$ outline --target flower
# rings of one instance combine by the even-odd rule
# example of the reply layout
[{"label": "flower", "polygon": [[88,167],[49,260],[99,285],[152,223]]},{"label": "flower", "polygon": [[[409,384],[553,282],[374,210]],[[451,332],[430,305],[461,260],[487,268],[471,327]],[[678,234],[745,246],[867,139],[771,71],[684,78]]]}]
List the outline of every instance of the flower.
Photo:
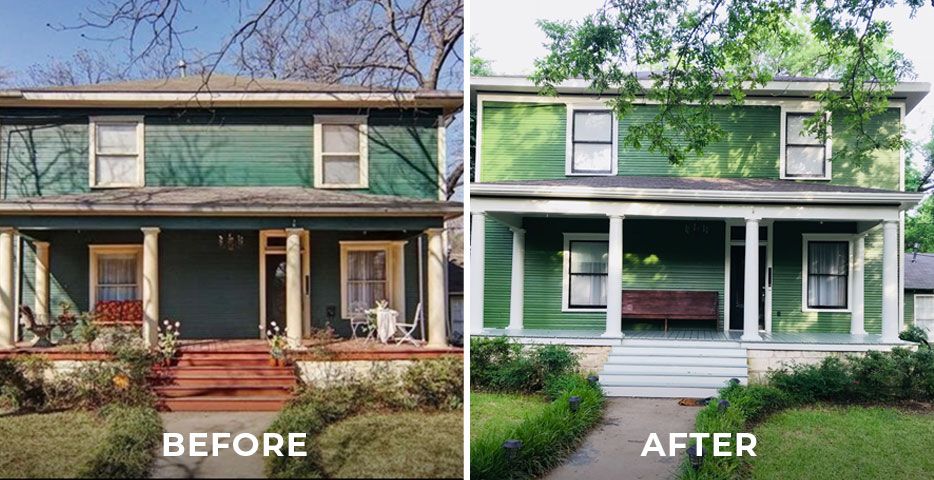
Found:
[{"label": "flower", "polygon": [[128,388],[130,384],[130,380],[128,376],[122,373],[119,373],[113,377],[112,381],[115,386],[120,390],[124,390]]},{"label": "flower", "polygon": [[163,321],[163,324],[167,326],[169,325],[169,321],[167,319]]},{"label": "flower", "polygon": [[175,325],[176,328],[179,328],[180,326],[180,322],[176,321],[174,325]]}]

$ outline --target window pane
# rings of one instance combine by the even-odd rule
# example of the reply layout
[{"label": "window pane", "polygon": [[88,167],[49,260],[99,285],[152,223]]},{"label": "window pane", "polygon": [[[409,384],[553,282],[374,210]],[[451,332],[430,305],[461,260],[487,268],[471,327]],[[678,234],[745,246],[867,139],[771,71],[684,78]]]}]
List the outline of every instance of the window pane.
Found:
[{"label": "window pane", "polygon": [[607,277],[604,275],[572,275],[570,279],[570,305],[575,306],[597,306],[601,307],[606,305],[606,289]]},{"label": "window pane", "polygon": [[607,273],[608,255],[608,242],[571,241],[570,244],[570,273]]},{"label": "window pane", "polygon": [[573,172],[612,172],[612,148],[610,144],[588,144],[576,143],[574,146],[574,156],[572,168]]},{"label": "window pane", "polygon": [[386,251],[382,250],[372,251],[351,251],[347,252],[348,303],[350,312],[363,309],[374,308],[377,301],[388,300],[387,291]]},{"label": "window pane", "polygon": [[105,156],[99,155],[96,159],[96,181],[97,185],[119,184],[135,184],[138,180],[137,170],[138,166],[138,160],[136,156]]},{"label": "window pane", "polygon": [[612,142],[612,114],[609,112],[574,112],[574,141]]},{"label": "window pane", "polygon": [[923,320],[934,321],[934,297],[915,297],[914,316],[916,320]]},{"label": "window pane", "polygon": [[825,175],[825,165],[824,156],[825,150],[824,146],[812,147],[787,146],[786,151],[786,175],[795,176],[819,176],[821,177]]},{"label": "window pane", "polygon": [[360,175],[359,156],[341,156],[327,156],[322,158],[322,167],[323,183],[331,185],[354,185],[360,182]]},{"label": "window pane", "polygon": [[791,144],[823,145],[817,135],[805,132],[805,120],[811,116],[810,114],[800,115],[795,115],[789,114],[787,117],[786,143]]},{"label": "window pane", "polygon": [[123,123],[121,124],[97,124],[97,152],[101,154],[137,154],[137,123]]},{"label": "window pane", "polygon": [[357,125],[343,125],[337,124],[335,125],[322,125],[323,149],[323,153],[350,153],[359,151],[359,131]]},{"label": "window pane", "polygon": [[810,307],[842,308],[846,308],[847,290],[847,277],[843,276],[815,276],[811,275],[808,280],[808,303]]},{"label": "window pane", "polygon": [[809,274],[846,275],[848,272],[848,244],[845,242],[809,242]]},{"label": "window pane", "polygon": [[98,292],[97,301],[115,300],[138,300],[137,267],[137,259],[135,254],[107,254],[98,256],[98,269],[97,274]]}]

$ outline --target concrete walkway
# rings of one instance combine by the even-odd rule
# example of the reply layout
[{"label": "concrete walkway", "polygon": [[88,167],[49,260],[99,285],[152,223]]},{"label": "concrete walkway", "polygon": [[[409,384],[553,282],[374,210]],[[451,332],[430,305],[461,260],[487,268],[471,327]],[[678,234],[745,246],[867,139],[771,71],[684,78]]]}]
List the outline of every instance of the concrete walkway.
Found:
[{"label": "concrete walkway", "polygon": [[550,473],[546,479],[599,479],[624,478],[628,480],[661,479],[673,478],[683,457],[661,457],[653,453],[645,457],[640,456],[650,432],[656,432],[667,449],[668,433],[677,432],[693,432],[698,407],[680,407],[675,399],[617,398],[609,398],[607,404],[604,421],[589,434],[579,449],[569,457],[567,462]]},{"label": "concrete walkway", "polygon": [[[151,474],[152,478],[263,478],[264,459],[261,448],[259,454],[248,457],[241,457],[231,449],[220,450],[218,457],[194,457],[187,455],[175,457],[163,457],[160,442]],[[251,433],[261,439],[264,432],[279,412],[170,412],[161,414],[165,432],[185,434],[187,447],[187,435],[191,432],[231,432],[231,438],[228,443],[239,433]]]}]

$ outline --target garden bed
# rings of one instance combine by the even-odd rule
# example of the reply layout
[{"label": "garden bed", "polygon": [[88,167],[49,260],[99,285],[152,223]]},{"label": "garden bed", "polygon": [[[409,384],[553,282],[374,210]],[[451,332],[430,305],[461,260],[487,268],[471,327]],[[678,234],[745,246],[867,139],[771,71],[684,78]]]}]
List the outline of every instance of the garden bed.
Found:
[{"label": "garden bed", "polygon": [[542,413],[548,404],[543,397],[534,395],[487,393],[474,392],[469,395],[471,399],[470,418],[471,427],[470,431],[471,439],[495,431],[507,430],[521,423],[531,417],[536,417]]}]

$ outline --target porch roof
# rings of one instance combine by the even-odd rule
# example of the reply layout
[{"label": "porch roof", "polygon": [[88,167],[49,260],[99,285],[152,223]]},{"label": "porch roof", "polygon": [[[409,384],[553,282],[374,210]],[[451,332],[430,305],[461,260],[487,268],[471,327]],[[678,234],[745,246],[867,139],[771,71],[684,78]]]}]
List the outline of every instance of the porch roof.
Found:
[{"label": "porch roof", "polygon": [[747,178],[636,176],[617,175],[613,176],[581,176],[552,179],[490,182],[471,184],[471,194],[476,196],[539,197],[563,198],[614,199],[680,201],[728,203],[734,202],[753,203],[806,203],[825,204],[829,203],[895,205],[906,210],[921,200],[923,194],[892,190],[828,184],[821,182],[809,182]]},{"label": "porch roof", "polygon": [[0,201],[0,215],[116,215],[133,216],[137,215],[234,216],[240,215],[259,216],[335,216],[354,215],[377,216],[431,216],[454,217],[462,214],[462,203],[433,200],[415,199],[398,196],[366,194],[352,192],[298,187],[143,187],[135,188],[96,190],[88,193],[19,198]]}]

